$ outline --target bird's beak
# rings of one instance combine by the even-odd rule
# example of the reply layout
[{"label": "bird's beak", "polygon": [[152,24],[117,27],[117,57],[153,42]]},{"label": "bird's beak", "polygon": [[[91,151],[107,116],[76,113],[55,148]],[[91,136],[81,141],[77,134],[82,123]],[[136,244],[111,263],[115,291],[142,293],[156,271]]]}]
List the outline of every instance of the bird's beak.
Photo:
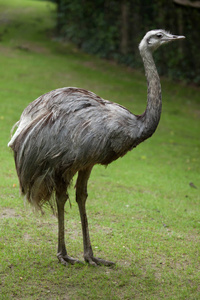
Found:
[{"label": "bird's beak", "polygon": [[174,40],[179,39],[185,39],[185,36],[183,36],[173,35],[172,39]]},{"label": "bird's beak", "polygon": [[169,35],[166,37],[166,41],[168,42],[172,41],[177,40],[185,39],[185,36],[173,35],[169,34],[171,35]]}]

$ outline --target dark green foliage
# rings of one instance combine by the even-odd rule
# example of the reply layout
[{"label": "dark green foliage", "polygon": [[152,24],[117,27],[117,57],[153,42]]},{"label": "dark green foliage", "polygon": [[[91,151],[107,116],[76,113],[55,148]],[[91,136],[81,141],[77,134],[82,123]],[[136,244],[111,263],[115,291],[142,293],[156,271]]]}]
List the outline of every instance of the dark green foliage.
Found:
[{"label": "dark green foliage", "polygon": [[60,34],[66,37],[77,45],[85,51],[94,54],[98,54],[102,57],[113,57],[117,52],[119,40],[118,34],[119,20],[117,20],[116,15],[119,15],[119,8],[117,5],[117,1],[107,1],[107,4],[104,0],[90,1],[83,1],[77,0],[71,1],[65,0],[61,0],[58,6],[59,14],[58,19]]},{"label": "dark green foliage", "polygon": [[158,62],[159,73],[174,79],[183,80],[189,83],[200,84],[200,52],[199,54],[200,42],[198,34],[200,27],[200,9],[176,5],[172,0],[145,0],[141,1],[137,0],[123,0],[119,1],[115,0],[54,0],[57,4],[57,33],[67,39],[71,41],[84,51],[109,59],[114,59],[122,63],[135,67],[142,67],[142,63],[138,51],[138,44],[143,35],[149,30],[160,28],[168,30],[175,34],[184,34],[187,40],[178,44],[164,48],[155,55]]}]

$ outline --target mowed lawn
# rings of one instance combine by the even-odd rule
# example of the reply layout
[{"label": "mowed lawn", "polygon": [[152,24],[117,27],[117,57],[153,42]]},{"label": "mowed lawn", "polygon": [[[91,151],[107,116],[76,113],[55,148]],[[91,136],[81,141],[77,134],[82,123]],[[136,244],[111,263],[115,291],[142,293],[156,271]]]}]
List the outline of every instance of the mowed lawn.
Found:
[{"label": "mowed lawn", "polygon": [[[53,31],[55,24],[55,7],[51,2],[27,0],[0,0],[0,153],[0,299],[159,299],[199,299],[200,291],[200,115],[200,88],[190,87],[162,78],[163,110],[159,127],[154,135],[125,156],[107,167],[95,166],[89,182],[87,206],[91,238],[95,255],[116,262],[116,267],[92,267],[87,264],[65,267],[58,263],[56,256],[57,246],[57,220],[48,209],[43,215],[34,212],[19,194],[19,186],[12,153],[7,147],[12,126],[19,118],[24,108],[38,96],[53,89],[66,86],[75,86],[91,90],[106,99],[120,103],[136,114],[140,114],[145,110],[147,89],[144,73],[140,72],[82,53],[72,45],[55,38]],[[66,242],[69,255],[83,260],[81,225],[72,185],[70,192],[71,207],[66,203]]]}]

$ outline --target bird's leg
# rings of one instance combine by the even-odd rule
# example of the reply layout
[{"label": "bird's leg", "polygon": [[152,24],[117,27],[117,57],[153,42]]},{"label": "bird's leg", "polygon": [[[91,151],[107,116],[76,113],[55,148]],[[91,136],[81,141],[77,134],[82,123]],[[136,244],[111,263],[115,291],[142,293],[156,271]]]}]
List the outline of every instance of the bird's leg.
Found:
[{"label": "bird's leg", "polygon": [[105,265],[109,266],[114,264],[113,262],[104,260],[99,258],[95,258],[93,255],[93,252],[90,240],[89,232],[88,223],[85,204],[86,204],[86,200],[88,195],[87,192],[87,184],[92,168],[88,168],[88,169],[81,170],[79,171],[77,180],[76,185],[76,200],[78,204],[81,220],[83,237],[84,255],[84,257],[85,261],[92,265],[96,266],[97,265]]},{"label": "bird's leg", "polygon": [[58,215],[58,248],[57,257],[60,262],[64,265],[68,265],[68,263],[73,264],[78,263],[76,262],[80,263],[81,262],[67,255],[67,253],[65,243],[65,238],[64,227],[65,229],[64,222],[64,207],[66,202],[68,198],[68,196],[66,192],[66,186],[64,185],[57,190],[56,191],[56,199]]}]

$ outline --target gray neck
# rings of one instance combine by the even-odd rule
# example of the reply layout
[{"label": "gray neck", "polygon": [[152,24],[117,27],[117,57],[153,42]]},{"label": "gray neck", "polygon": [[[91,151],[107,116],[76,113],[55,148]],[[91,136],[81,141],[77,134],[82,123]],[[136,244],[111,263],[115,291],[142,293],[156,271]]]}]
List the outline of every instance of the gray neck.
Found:
[{"label": "gray neck", "polygon": [[142,121],[141,139],[144,140],[151,136],[155,131],[158,125],[160,118],[162,107],[161,87],[160,82],[159,76],[153,59],[151,51],[150,52],[147,48],[145,49],[141,49],[140,52],[142,58],[144,63],[145,73],[146,74],[148,90],[147,91],[147,106],[145,111],[142,115],[137,117]]}]

